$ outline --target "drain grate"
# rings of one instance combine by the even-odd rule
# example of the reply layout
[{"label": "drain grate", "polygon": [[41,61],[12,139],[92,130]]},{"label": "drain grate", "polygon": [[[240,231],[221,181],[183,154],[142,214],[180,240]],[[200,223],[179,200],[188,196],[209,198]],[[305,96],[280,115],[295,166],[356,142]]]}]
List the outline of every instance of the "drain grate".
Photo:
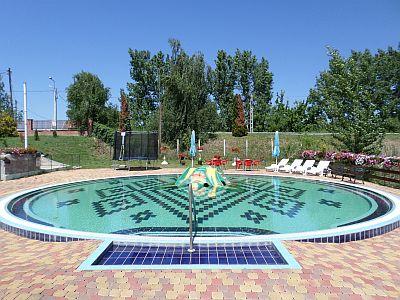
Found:
[{"label": "drain grate", "polygon": [[99,248],[88,260],[84,262],[80,269],[110,269],[121,268],[125,269],[154,268],[170,269],[210,268],[262,268],[295,268],[299,267],[292,257],[280,243],[278,248],[273,241],[261,244],[219,244],[195,245],[196,251],[191,253],[187,251],[188,245],[163,245],[129,244],[125,243],[109,242],[104,246]]}]

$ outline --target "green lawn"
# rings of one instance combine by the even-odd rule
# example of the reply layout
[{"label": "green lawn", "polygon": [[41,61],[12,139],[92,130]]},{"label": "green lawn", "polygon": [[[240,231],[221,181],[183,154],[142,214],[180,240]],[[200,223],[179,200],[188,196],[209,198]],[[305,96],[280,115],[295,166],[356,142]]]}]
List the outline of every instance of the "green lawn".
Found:
[{"label": "green lawn", "polygon": [[[53,157],[54,160],[64,163],[74,165],[78,165],[78,163],[85,168],[90,168],[111,167],[110,148],[101,143],[97,142],[97,140],[93,138],[80,136],[60,136],[56,137],[50,136],[40,136],[40,141],[35,141],[32,135],[28,140],[29,145],[44,153],[49,154]],[[0,139],[0,148],[9,147],[23,147],[23,141],[18,137],[12,138]]]},{"label": "green lawn", "polygon": [[[35,141],[33,137],[29,137],[29,145],[44,153],[51,155],[54,160],[71,165],[80,165],[84,168],[94,168],[109,167],[112,165],[111,154],[111,148],[107,145],[97,141],[94,137],[72,136],[59,136],[55,138],[51,136],[40,136],[40,141]],[[212,158],[215,154],[223,155],[223,140],[226,139],[226,154],[229,159],[233,159],[234,155],[230,150],[233,147],[240,147],[240,152],[239,157],[244,159],[245,153],[245,141],[248,140],[249,149],[248,153],[248,157],[264,160],[268,163],[272,162],[271,153],[271,140],[274,134],[266,133],[256,133],[240,138],[232,137],[231,133],[217,133],[216,138],[207,142],[204,146],[204,151],[202,154],[203,160]],[[299,135],[281,133],[280,136],[282,157],[287,157],[291,158],[296,157],[303,149],[326,150],[335,150],[333,138],[329,135],[313,135],[309,134]],[[383,149],[383,154],[388,155],[396,155],[400,156],[400,134],[391,134],[386,136]],[[23,141],[18,137],[12,138],[0,139],[0,148],[11,147],[23,147]],[[176,154],[176,148],[172,147],[166,155],[167,159],[170,164],[166,167],[175,167],[179,166]],[[144,166],[144,162],[130,162],[129,164],[133,166]],[[160,166],[161,160],[155,162],[155,166]],[[191,161],[187,161],[188,166]]]}]

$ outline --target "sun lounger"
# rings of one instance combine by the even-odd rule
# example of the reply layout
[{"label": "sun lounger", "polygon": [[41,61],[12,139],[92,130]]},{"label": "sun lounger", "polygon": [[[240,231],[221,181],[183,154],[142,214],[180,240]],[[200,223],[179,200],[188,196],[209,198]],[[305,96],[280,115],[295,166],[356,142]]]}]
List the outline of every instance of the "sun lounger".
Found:
[{"label": "sun lounger", "polygon": [[312,168],[315,162],[315,160],[306,160],[303,165],[297,167],[292,170],[292,173],[299,173],[306,174],[306,172]]},{"label": "sun lounger", "polygon": [[268,171],[277,171],[281,168],[282,168],[287,165],[287,164],[289,160],[290,159],[283,159],[277,164],[271,164],[271,165],[266,167],[265,169]]},{"label": "sun lounger", "polygon": [[313,175],[317,175],[321,176],[327,173],[328,168],[330,163],[330,161],[327,161],[321,160],[316,167],[311,167],[311,169],[305,171],[305,175],[309,174]]},{"label": "sun lounger", "polygon": [[286,165],[278,170],[278,171],[283,172],[290,173],[295,169],[301,165],[303,161],[303,159],[295,159],[292,163],[291,165]]}]

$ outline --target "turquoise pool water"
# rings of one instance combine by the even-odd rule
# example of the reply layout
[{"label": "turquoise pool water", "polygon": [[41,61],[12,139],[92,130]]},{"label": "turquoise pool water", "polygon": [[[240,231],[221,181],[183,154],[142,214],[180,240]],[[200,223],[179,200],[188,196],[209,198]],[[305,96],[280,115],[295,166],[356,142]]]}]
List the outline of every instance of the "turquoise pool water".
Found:
[{"label": "turquoise pool water", "polygon": [[[358,222],[387,212],[380,206],[381,197],[374,193],[330,183],[289,178],[262,176],[228,175],[232,185],[214,190],[209,188],[195,191],[196,232],[198,236],[265,234],[288,233],[329,229]],[[8,209],[18,217],[34,222],[55,227],[88,232],[172,236],[187,236],[188,226],[188,195],[187,188],[178,188],[174,186],[177,175],[163,175],[159,176],[141,176],[100,180],[69,184],[43,189],[16,199],[10,202]]]}]

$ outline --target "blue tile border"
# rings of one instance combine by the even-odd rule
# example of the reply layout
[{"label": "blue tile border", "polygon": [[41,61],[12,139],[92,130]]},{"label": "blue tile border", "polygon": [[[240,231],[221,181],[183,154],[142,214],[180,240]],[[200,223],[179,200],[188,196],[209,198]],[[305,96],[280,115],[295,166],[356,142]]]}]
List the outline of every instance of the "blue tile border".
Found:
[{"label": "blue tile border", "polygon": [[367,230],[354,233],[325,237],[314,238],[306,239],[300,239],[295,241],[303,242],[322,243],[343,243],[350,242],[367,239],[387,233],[391,231],[400,227],[400,220],[391,224],[386,225],[381,227]]},{"label": "blue tile border", "polygon": [[88,239],[72,237],[65,236],[55,235],[44,233],[18,228],[4,223],[0,222],[0,229],[4,229],[3,230],[14,234],[23,237],[35,240],[37,240],[45,242],[68,242],[75,241],[86,240]]},{"label": "blue tile border", "polygon": [[[294,240],[303,242],[324,243],[343,243],[365,239],[377,236],[383,234],[400,227],[400,197],[391,194],[374,188],[362,187],[361,189],[377,193],[389,199],[393,205],[392,209],[385,215],[376,219],[356,224],[326,230],[311,232],[301,232],[293,234],[249,235],[241,236],[205,237],[197,237],[198,243],[220,242],[221,240],[233,243],[240,243],[267,242],[271,240]],[[46,187],[40,187],[10,195],[0,199],[0,229],[6,230],[22,237],[49,242],[65,242],[83,240],[101,240],[112,239],[121,241],[159,243],[170,243],[170,240],[181,243],[186,243],[186,238],[157,236],[137,235],[105,234],[68,230],[51,227],[38,224],[33,225],[29,220],[18,219],[7,211],[5,205],[17,197]],[[58,187],[66,184],[49,185],[48,187]],[[303,180],[318,181],[325,182],[324,180],[300,179]],[[354,186],[349,184],[342,183],[339,185],[348,186]],[[78,181],[75,183],[86,182],[84,181]],[[253,175],[256,176],[265,176],[263,175]]]},{"label": "blue tile border", "polygon": [[[104,254],[111,250],[112,247],[116,245],[138,246],[158,247],[157,245],[124,243],[119,242],[115,244],[113,241],[107,240],[102,243],[77,269],[81,271],[86,270],[132,270],[155,269],[301,269],[301,266],[279,241],[275,241],[267,243],[249,244],[221,244],[217,246],[223,248],[225,247],[233,249],[232,251],[240,251],[242,246],[249,247],[254,247],[270,245],[274,246],[274,251],[278,253],[283,261],[283,263],[276,263],[268,264],[267,262],[259,264],[242,264],[237,261],[239,263],[227,264],[229,263],[219,264],[201,263],[200,259],[198,263],[166,264],[98,264]],[[187,249],[189,245],[183,244],[179,244],[175,245],[170,245],[170,247],[177,247],[181,249]],[[216,244],[209,244],[207,245],[201,245],[202,249],[209,247],[211,248],[215,248]],[[233,248],[237,247],[237,250]]]},{"label": "blue tile border", "polygon": [[[400,227],[400,221],[380,227],[363,231],[341,235],[328,236],[315,238],[305,239],[300,239],[294,240],[301,242],[324,243],[343,243],[350,242],[367,239],[387,233]],[[89,238],[81,238],[55,235],[44,233],[23,229],[16,227],[0,222],[0,229],[10,232],[19,236],[31,239],[38,240],[46,242],[65,242],[85,240],[89,240]]]}]

